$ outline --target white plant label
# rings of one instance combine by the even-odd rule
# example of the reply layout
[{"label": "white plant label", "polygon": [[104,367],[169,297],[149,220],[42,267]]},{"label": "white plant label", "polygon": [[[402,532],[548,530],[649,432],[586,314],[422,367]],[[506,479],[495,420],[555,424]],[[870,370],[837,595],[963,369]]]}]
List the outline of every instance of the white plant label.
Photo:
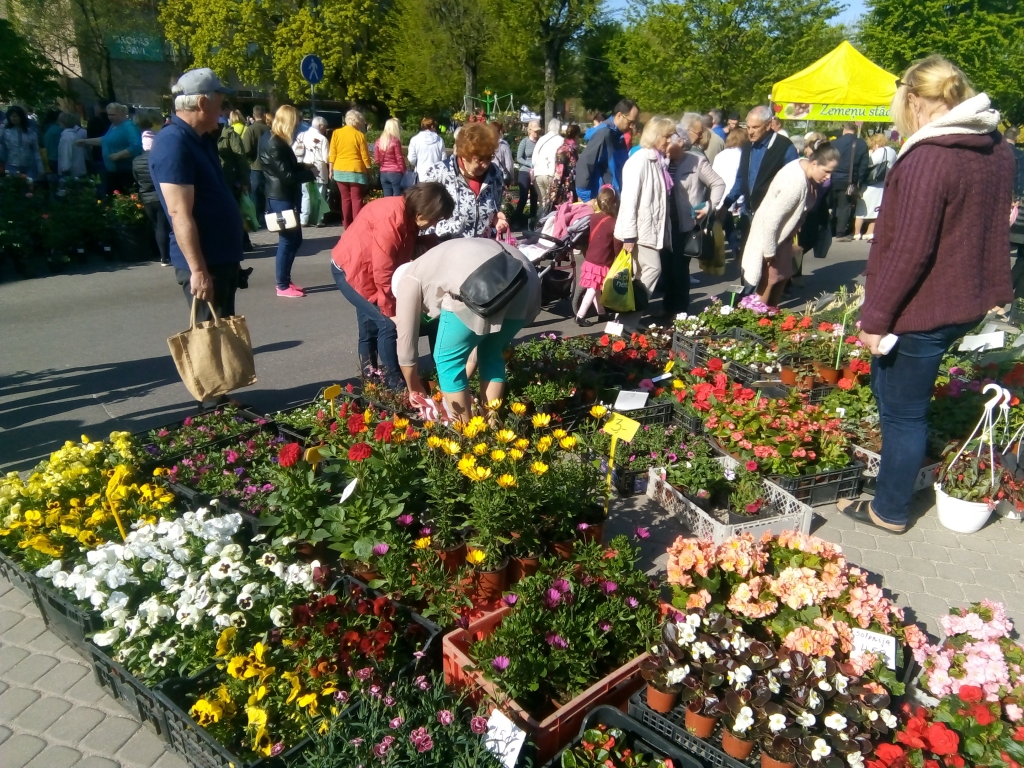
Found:
[{"label": "white plant label", "polygon": [[895,637],[858,628],[853,628],[852,632],[853,646],[852,650],[855,652],[872,653],[884,659],[888,668],[892,670],[896,670],[897,656],[897,643]]},{"label": "white plant label", "polygon": [[516,726],[510,719],[496,708],[491,714],[488,720],[488,729],[485,741],[487,749],[501,760],[505,768],[515,768],[518,757],[526,738],[526,732]]},{"label": "white plant label", "polygon": [[340,498],[340,503],[344,503],[354,492],[357,486],[358,482],[358,478],[355,478],[346,486]]},{"label": "white plant label", "polygon": [[608,322],[605,327],[605,333],[609,335],[616,335],[621,336],[623,331],[624,327],[622,323],[612,322]]},{"label": "white plant label", "polygon": [[655,383],[663,380],[672,378],[673,374],[670,372],[668,372],[652,378],[651,381]]},{"label": "white plant label", "polygon": [[969,351],[991,349],[999,349],[1003,347],[1005,342],[1005,333],[1002,331],[978,334],[965,336],[959,347],[959,351]]},{"label": "white plant label", "polygon": [[624,390],[626,391],[620,391],[616,399],[613,410],[623,412],[643,408],[646,404],[649,394],[648,392],[643,390],[635,391]]}]

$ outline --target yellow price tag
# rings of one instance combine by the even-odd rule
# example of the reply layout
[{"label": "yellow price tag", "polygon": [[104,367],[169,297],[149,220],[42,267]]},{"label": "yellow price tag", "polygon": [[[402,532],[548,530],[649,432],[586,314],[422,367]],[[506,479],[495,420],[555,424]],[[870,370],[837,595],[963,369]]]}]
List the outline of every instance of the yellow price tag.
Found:
[{"label": "yellow price tag", "polygon": [[306,462],[310,463],[315,468],[322,461],[322,457],[317,447],[312,447],[307,449],[304,457]]},{"label": "yellow price tag", "polygon": [[323,395],[325,400],[329,401],[331,410],[332,417],[334,416],[335,410],[334,401],[340,394],[342,390],[340,384],[336,384],[326,388]]},{"label": "yellow price tag", "polygon": [[625,416],[620,413],[614,413],[610,419],[603,426],[602,431],[613,437],[627,442],[631,442],[640,426],[640,423]]},{"label": "yellow price tag", "polygon": [[664,368],[664,372],[667,373],[671,371],[674,367],[675,360],[669,360],[666,364]]}]

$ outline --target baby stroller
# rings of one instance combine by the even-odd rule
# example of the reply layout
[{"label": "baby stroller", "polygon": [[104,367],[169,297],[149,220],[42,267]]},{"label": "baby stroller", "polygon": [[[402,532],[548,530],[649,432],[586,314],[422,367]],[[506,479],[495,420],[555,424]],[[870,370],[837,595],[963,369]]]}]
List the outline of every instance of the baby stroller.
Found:
[{"label": "baby stroller", "polygon": [[576,253],[585,249],[589,231],[589,220],[585,218],[578,219],[570,224],[564,238],[553,235],[554,213],[544,219],[541,231],[524,230],[518,240],[518,248],[535,264],[542,281],[542,304],[546,306],[570,297],[574,306],[578,306],[581,294],[577,289],[577,276]]}]

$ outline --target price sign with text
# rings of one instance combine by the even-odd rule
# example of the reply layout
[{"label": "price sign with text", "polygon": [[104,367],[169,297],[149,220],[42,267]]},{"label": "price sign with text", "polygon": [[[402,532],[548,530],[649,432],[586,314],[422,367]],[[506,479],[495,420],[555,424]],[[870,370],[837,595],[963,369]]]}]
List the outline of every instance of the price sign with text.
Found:
[{"label": "price sign with text", "polygon": [[631,442],[640,426],[640,423],[619,413],[614,413],[610,419],[603,426],[602,431],[616,439]]}]

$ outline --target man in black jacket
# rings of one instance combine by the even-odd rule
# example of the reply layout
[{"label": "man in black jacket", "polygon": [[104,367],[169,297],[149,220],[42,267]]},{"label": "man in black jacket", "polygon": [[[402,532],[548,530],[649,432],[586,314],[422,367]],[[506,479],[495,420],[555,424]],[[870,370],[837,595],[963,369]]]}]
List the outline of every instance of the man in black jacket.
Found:
[{"label": "man in black jacket", "polygon": [[844,125],[843,135],[831,145],[840,152],[840,159],[832,175],[829,196],[829,204],[833,212],[834,220],[834,233],[838,240],[845,242],[852,241],[852,216],[859,188],[866,182],[869,171],[869,151],[865,141],[857,137],[857,127],[855,123],[849,122]]}]

